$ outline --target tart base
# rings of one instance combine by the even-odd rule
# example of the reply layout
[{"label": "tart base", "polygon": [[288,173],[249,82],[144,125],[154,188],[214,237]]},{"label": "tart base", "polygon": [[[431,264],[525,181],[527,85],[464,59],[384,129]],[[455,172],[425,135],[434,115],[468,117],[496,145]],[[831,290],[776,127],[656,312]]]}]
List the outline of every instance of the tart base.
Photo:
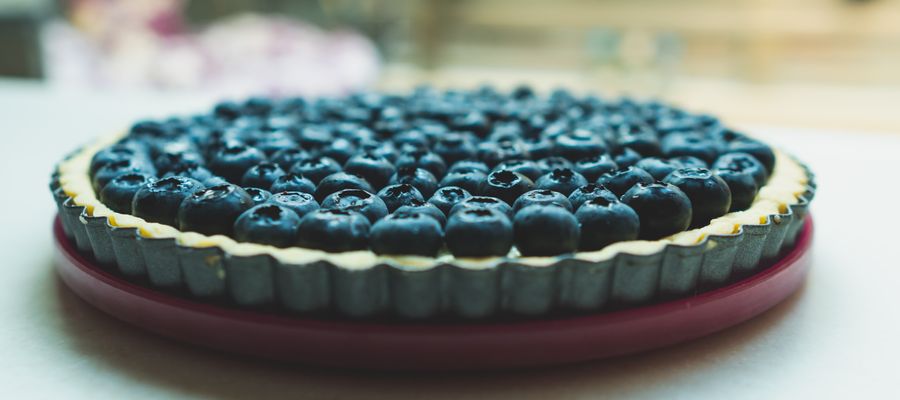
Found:
[{"label": "tart base", "polygon": [[541,366],[577,362],[635,353],[671,345],[702,337],[751,319],[783,301],[801,286],[811,263],[810,247],[813,236],[812,216],[806,216],[791,246],[769,265],[749,276],[723,287],[688,297],[636,308],[571,317],[553,317],[523,321],[459,322],[390,322],[342,320],[277,315],[263,311],[242,310],[186,299],[177,295],[147,288],[112,273],[78,250],[77,244],[65,234],[60,217],[55,220],[53,230],[56,246],[57,270],[62,279],[78,296],[99,309],[125,322],[175,340],[227,352],[276,360],[326,366],[386,370],[477,370]]}]

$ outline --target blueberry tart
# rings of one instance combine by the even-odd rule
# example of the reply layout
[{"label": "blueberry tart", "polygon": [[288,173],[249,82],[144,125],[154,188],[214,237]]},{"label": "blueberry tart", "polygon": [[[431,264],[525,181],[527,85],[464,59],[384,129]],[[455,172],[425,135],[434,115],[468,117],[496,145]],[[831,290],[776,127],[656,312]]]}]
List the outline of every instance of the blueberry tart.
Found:
[{"label": "blueberry tart", "polygon": [[229,100],[199,115],[137,122],[126,132],[89,143],[60,161],[52,175],[51,188],[66,234],[100,265],[123,277],[162,290],[230,306],[345,317],[474,318],[596,312],[696,294],[758,272],[794,244],[816,189],[812,173],[794,158],[707,115],[698,115],[661,102],[579,96],[560,90],[546,97],[524,86],[507,93],[486,86],[474,91],[421,88],[406,94],[360,93],[338,98]]}]

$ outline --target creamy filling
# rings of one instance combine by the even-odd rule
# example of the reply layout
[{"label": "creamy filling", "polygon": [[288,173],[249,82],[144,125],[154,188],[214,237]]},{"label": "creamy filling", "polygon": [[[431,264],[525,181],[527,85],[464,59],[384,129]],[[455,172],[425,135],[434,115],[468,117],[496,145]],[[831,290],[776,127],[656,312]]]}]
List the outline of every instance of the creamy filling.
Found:
[{"label": "creamy filling", "polygon": [[[72,198],[75,204],[85,207],[88,214],[97,217],[106,217],[110,226],[126,228],[137,228],[141,236],[148,238],[174,238],[178,244],[191,247],[219,247],[229,254],[238,256],[269,255],[286,264],[303,264],[320,261],[325,261],[346,269],[365,269],[380,264],[389,264],[403,269],[418,270],[431,268],[441,264],[450,263],[469,269],[485,269],[513,259],[518,263],[534,266],[548,266],[558,261],[561,257],[522,257],[514,247],[506,257],[468,258],[457,258],[448,253],[435,257],[377,255],[369,250],[334,253],[297,247],[282,248],[252,243],[240,242],[223,235],[209,236],[193,232],[182,232],[172,226],[149,222],[131,215],[116,213],[100,202],[93,190],[88,172],[91,159],[95,153],[119,139],[119,135],[105,138],[85,147],[81,151],[59,165],[59,181],[66,194]],[[579,252],[567,257],[593,262],[610,259],[621,253],[647,255],[659,252],[668,244],[691,245],[702,243],[709,235],[728,235],[737,234],[743,225],[759,225],[767,223],[770,215],[787,212],[789,206],[798,202],[799,198],[807,189],[808,178],[806,172],[798,163],[782,152],[775,150],[776,164],[768,182],[758,193],[751,207],[747,210],[729,213],[713,220],[707,226],[678,233],[656,241],[635,240],[615,243],[597,251]]]}]

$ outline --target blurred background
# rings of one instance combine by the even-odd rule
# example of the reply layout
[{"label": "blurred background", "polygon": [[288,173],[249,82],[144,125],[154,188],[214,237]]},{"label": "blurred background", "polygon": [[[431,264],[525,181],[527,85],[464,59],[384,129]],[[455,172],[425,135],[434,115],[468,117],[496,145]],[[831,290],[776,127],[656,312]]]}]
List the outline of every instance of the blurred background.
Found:
[{"label": "blurred background", "polygon": [[367,88],[401,90],[426,82],[439,86],[470,87],[486,82],[503,88],[526,82],[542,90],[562,86],[578,91],[615,95],[658,96],[694,109],[716,113],[735,123],[806,127],[821,129],[900,132],[900,0],[678,0],[241,0],[0,0],[0,95],[24,84],[77,93],[137,91],[200,95],[216,98],[266,94],[334,95]]}]

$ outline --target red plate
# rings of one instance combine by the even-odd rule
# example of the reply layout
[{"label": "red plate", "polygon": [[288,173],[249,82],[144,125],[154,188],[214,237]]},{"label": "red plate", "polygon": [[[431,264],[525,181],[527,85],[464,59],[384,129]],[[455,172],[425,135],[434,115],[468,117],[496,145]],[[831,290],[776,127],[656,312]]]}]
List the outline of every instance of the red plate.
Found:
[{"label": "red plate", "polygon": [[130,283],[95,266],[64,235],[58,218],[54,225],[58,271],[64,282],[79,296],[99,309],[128,323],[176,340],[229,352],[280,360],[320,365],[374,369],[444,370],[508,368],[568,363],[635,353],[695,339],[743,322],[769,309],[786,298],[802,284],[810,264],[809,250],[813,231],[811,218],[807,218],[794,248],[774,265],[749,278],[719,289],[688,298],[627,310],[583,316],[513,322],[477,323],[392,323],[342,320],[338,321],[285,316],[231,309],[184,299]]}]

